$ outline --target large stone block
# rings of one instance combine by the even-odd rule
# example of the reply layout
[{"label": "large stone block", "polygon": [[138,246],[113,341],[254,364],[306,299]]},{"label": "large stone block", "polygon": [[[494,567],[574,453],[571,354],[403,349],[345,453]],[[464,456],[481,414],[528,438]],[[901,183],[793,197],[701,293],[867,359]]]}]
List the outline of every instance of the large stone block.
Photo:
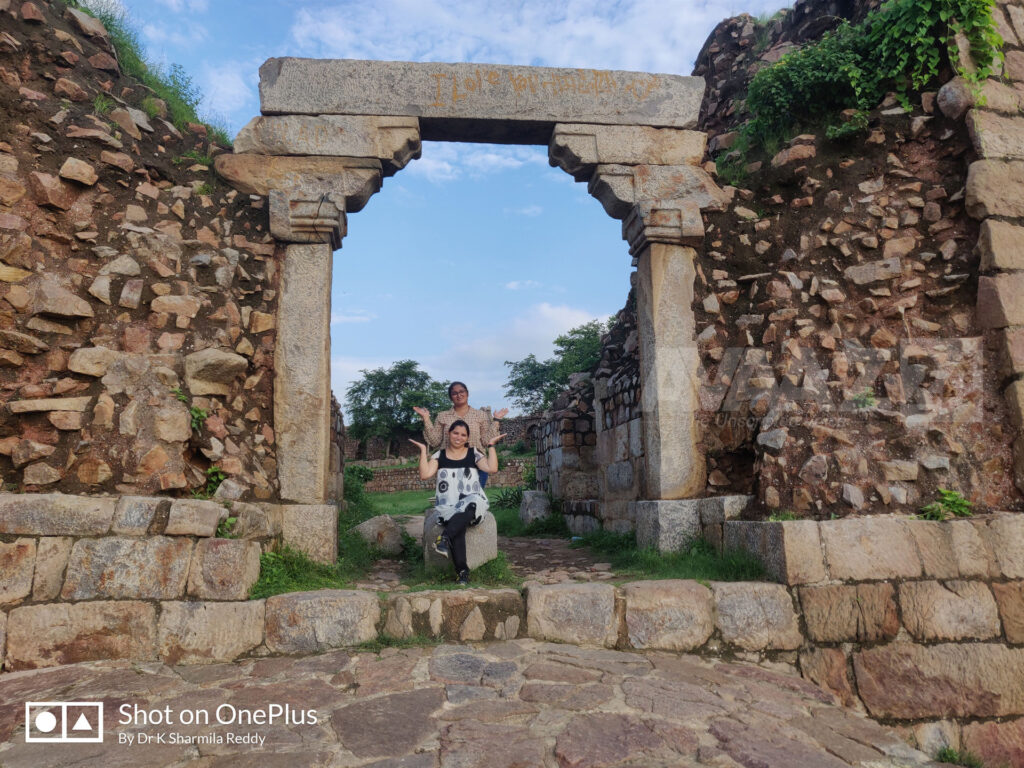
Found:
[{"label": "large stone block", "polygon": [[[497,524],[491,512],[485,512],[480,523],[467,529],[465,534],[467,567],[472,570],[497,557]],[[433,550],[433,543],[443,529],[434,508],[426,512],[422,542],[425,566],[428,572],[435,571],[451,571],[453,567],[451,560],[440,555]]]},{"label": "large stone block", "polygon": [[576,181],[588,181],[598,164],[645,165],[675,165],[698,164],[703,160],[707,137],[703,132],[649,127],[645,125],[626,126],[622,125],[558,124],[554,128],[549,145],[550,165],[559,167],[573,176]]},{"label": "large stone block", "polygon": [[264,600],[255,601],[222,603],[212,602],[165,602],[161,604],[161,612],[157,628],[158,653],[161,660],[168,664],[200,664],[230,661],[250,651],[263,641],[265,614]]},{"label": "large stone block", "polygon": [[908,529],[908,521],[895,518],[876,517],[823,521],[819,523],[829,573],[832,579],[856,581],[876,580],[892,578],[913,578],[921,575],[922,569],[915,543]]},{"label": "large stone block", "polygon": [[32,596],[34,601],[46,601],[55,599],[59,596],[63,584],[64,576],[73,543],[73,539],[69,537],[41,537],[38,542],[32,590]]},{"label": "large stone block", "polygon": [[343,210],[352,213],[362,210],[369,198],[381,188],[382,168],[379,160],[364,158],[306,157],[271,156],[252,154],[225,154],[217,155],[214,168],[228,183],[245,194],[269,195],[272,190],[301,190],[310,194],[318,190],[343,203]]},{"label": "large stone block", "polygon": [[911,643],[893,643],[853,653],[856,682],[861,698],[874,718],[915,719],[953,717],[999,717],[1024,714],[1024,649],[1009,649],[1001,645],[978,643],[923,646]]},{"label": "large stone block", "polygon": [[714,602],[711,590],[695,581],[686,580],[638,581],[622,587],[625,600],[625,618],[627,634],[631,646],[638,649],[661,649],[679,651],[689,651],[700,647],[708,640],[714,630]]},{"label": "large stone block", "polygon": [[950,526],[949,522],[914,520],[907,523],[910,533],[916,544],[921,561],[924,575],[933,578],[957,578],[960,574],[956,556],[954,552]]},{"label": "large stone block", "polygon": [[340,647],[352,646],[375,639],[377,635],[376,627],[381,617],[381,609],[375,593],[349,590],[321,590],[314,592],[292,593],[266,599],[266,645],[274,653],[312,653]]},{"label": "large stone block", "polygon": [[260,570],[260,545],[254,541],[213,538],[199,541],[192,556],[188,579],[188,594],[205,600],[243,600],[247,598],[250,590],[259,578]]},{"label": "large stone block", "polygon": [[762,562],[768,575],[783,584],[792,585],[816,583],[826,579],[822,546],[817,522],[810,520],[787,521],[761,523],[765,528]]},{"label": "large stone block", "polygon": [[976,219],[983,219],[995,216],[1014,218],[1024,217],[1024,196],[1019,195],[1018,191],[1024,183],[1024,162],[1013,162],[983,159],[976,161],[969,167],[966,191],[966,202],[968,213]]},{"label": "large stone block", "polygon": [[745,582],[725,583],[717,582],[712,584],[716,605],[716,626],[724,641],[752,651],[770,649],[791,650],[800,647],[803,641],[792,599],[788,591],[782,585]]},{"label": "large stone block", "polygon": [[406,638],[416,635],[436,637],[455,642],[515,639],[525,625],[526,605],[522,595],[514,589],[470,589],[455,591],[436,591],[407,594],[394,594],[389,597],[383,633],[389,637]]},{"label": "large stone block", "polygon": [[238,518],[232,531],[238,538],[251,539],[264,539],[282,536],[283,520],[283,514],[280,506],[266,503],[256,504],[235,501],[232,505],[232,515]]},{"label": "large stone block", "polygon": [[814,587],[803,587],[798,591],[809,638],[817,642],[874,642],[891,639],[896,636],[900,628],[899,616],[895,600],[895,592],[892,584],[833,585]]},{"label": "large stone block", "polygon": [[547,144],[555,123],[584,123],[641,125],[689,128],[696,124],[705,87],[701,78],[634,72],[476,64],[425,63],[319,59],[271,58],[260,67],[261,113],[266,114],[338,114],[419,116],[423,140],[480,141]]},{"label": "large stone block", "polygon": [[923,641],[977,639],[989,639],[1000,634],[1000,624],[996,602],[987,585],[982,582],[953,580],[941,583],[933,581],[905,582],[900,585],[900,599],[904,625],[915,639]]},{"label": "large stone block", "polygon": [[218,524],[227,517],[227,510],[220,504],[216,502],[197,499],[181,499],[172,501],[167,522],[164,533],[168,535],[207,537],[215,537]]},{"label": "large stone block", "polygon": [[523,496],[519,511],[519,519],[525,525],[529,525],[534,522],[549,517],[551,513],[551,504],[547,493],[542,491],[524,490]]},{"label": "large stone block", "polygon": [[331,505],[292,504],[280,506],[282,538],[284,544],[305,553],[313,560],[327,564],[334,564],[338,558],[337,541],[338,512],[336,507]]},{"label": "large stone block", "polygon": [[95,660],[119,659],[134,660],[154,660],[155,654],[156,609],[154,605],[136,601],[102,601],[76,604],[58,603],[16,608],[9,613],[6,668],[12,670],[39,668]]},{"label": "large stone block", "polygon": [[853,690],[847,672],[847,660],[842,650],[835,648],[812,648],[801,651],[799,656],[800,668],[803,677],[836,696],[843,705],[850,708],[861,707],[859,700]]},{"label": "large stone block", "polygon": [[985,535],[988,531],[983,523],[965,520],[953,520],[943,524],[947,528],[958,575],[963,578],[977,578],[986,579],[999,577],[1000,572],[992,546]]},{"label": "large stone block", "polygon": [[618,635],[618,620],[615,609],[615,588],[608,584],[588,584],[567,583],[529,587],[527,591],[527,633],[531,638],[589,646],[615,647]]},{"label": "large stone block", "polygon": [[980,258],[979,268],[983,271],[999,270],[1004,271],[1024,270],[1024,228],[1010,223],[992,219],[987,219],[982,223],[978,242],[975,249]]},{"label": "large stone block", "polygon": [[1024,271],[979,277],[976,309],[978,325],[985,329],[1003,328],[1009,326],[1024,325]]},{"label": "large stone block", "polygon": [[82,497],[59,494],[0,494],[0,534],[21,534],[51,536],[69,535],[74,536],[93,536],[106,534],[110,528],[115,508],[115,498]]},{"label": "large stone block", "polygon": [[214,395],[229,396],[233,382],[246,373],[249,361],[245,357],[225,350],[210,347],[190,354],[185,357],[185,374],[187,386],[193,395]]},{"label": "large stone block", "polygon": [[979,758],[984,766],[1024,766],[1024,718],[1003,722],[966,723],[963,727],[961,741],[963,750],[972,754]]},{"label": "large stone block", "polygon": [[1008,579],[1024,579],[1024,516],[1017,514],[1003,514],[990,521],[987,527],[987,537],[995,556],[1001,575]]},{"label": "large stone block", "polygon": [[234,153],[249,152],[268,155],[333,156],[359,158],[375,158],[381,160],[385,175],[391,175],[405,167],[410,160],[421,157],[421,145],[418,120],[414,117],[395,117],[336,115],[286,115],[256,117],[240,130],[233,143]]},{"label": "large stone block", "polygon": [[0,542],[0,607],[10,606],[19,603],[31,593],[34,567],[36,559],[36,540],[31,538],[22,538],[10,543]]},{"label": "large stone block", "polygon": [[72,548],[61,596],[63,600],[112,599],[173,599],[183,595],[192,551],[192,540],[183,538],[167,537],[134,538],[110,536],[97,539],[80,539]]},{"label": "large stone block", "polygon": [[684,550],[692,542],[701,536],[700,499],[688,499],[686,500],[653,500],[633,502],[630,507],[635,520],[637,547],[655,549],[661,552],[676,552]]},{"label": "large stone block", "polygon": [[158,509],[161,505],[165,505],[169,508],[171,504],[171,499],[156,497],[147,497],[123,496],[117,501],[111,530],[113,534],[130,535],[145,535],[157,514]]},{"label": "large stone block", "polygon": [[998,606],[1004,632],[1008,642],[1016,644],[1024,643],[1024,581],[1002,583],[992,583],[991,588]]},{"label": "large stone block", "polygon": [[980,158],[1016,160],[1024,159],[1024,133],[1016,117],[1005,116],[986,110],[972,109],[967,116],[967,124],[976,152]]},{"label": "large stone block", "polygon": [[327,489],[330,472],[330,283],[332,251],[329,245],[292,245],[288,246],[281,279],[281,294],[278,313],[278,332],[275,351],[274,409],[278,456],[278,474],[283,500],[304,504],[323,504],[327,499]]}]

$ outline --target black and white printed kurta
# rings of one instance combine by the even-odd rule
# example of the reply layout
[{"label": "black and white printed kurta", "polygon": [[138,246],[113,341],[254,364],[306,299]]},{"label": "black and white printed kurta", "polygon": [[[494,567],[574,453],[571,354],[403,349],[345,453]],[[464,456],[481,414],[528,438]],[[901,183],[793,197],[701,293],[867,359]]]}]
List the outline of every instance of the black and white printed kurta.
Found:
[{"label": "black and white printed kurta", "polygon": [[476,503],[474,522],[479,521],[487,510],[488,503],[480,484],[479,473],[476,464],[486,458],[479,450],[469,448],[464,458],[457,460],[449,459],[444,450],[434,453],[430,458],[438,461],[435,491],[435,505],[440,519],[445,522],[454,514],[464,511],[469,504]]}]

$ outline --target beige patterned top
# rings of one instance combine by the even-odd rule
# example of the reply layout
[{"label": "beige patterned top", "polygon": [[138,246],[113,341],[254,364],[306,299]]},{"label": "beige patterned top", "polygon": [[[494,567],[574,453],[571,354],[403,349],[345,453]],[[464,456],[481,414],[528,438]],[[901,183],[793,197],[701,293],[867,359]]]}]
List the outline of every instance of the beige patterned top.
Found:
[{"label": "beige patterned top", "polygon": [[449,428],[452,423],[460,419],[466,422],[469,427],[469,438],[468,445],[486,453],[487,444],[497,433],[497,425],[492,419],[490,409],[478,409],[470,407],[465,415],[460,417],[451,409],[439,413],[429,428],[425,427],[423,433],[426,443],[432,448],[442,448],[446,446],[445,440]]}]

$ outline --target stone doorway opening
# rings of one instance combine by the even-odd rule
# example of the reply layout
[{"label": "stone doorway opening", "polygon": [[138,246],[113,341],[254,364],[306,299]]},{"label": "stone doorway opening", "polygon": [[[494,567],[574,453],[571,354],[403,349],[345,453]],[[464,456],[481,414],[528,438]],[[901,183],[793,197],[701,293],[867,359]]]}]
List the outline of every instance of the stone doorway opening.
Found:
[{"label": "stone doorway opening", "polygon": [[698,438],[697,357],[692,308],[696,250],[704,245],[701,210],[723,206],[724,195],[702,167],[706,136],[694,130],[704,89],[703,79],[642,73],[485,65],[295,59],[270,59],[261,68],[261,117],[252,120],[236,139],[235,154],[218,156],[217,171],[241,191],[268,196],[271,234],[285,247],[275,355],[275,423],[281,496],[291,502],[317,505],[327,500],[329,451],[330,280],[333,252],[348,231],[348,214],[360,212],[386,176],[394,175],[420,154],[423,140],[466,141],[548,145],[550,161],[586,186],[608,215],[619,221],[637,270],[636,287],[640,365],[643,458],[640,467],[640,504],[655,505],[699,495],[705,486],[705,464]]}]

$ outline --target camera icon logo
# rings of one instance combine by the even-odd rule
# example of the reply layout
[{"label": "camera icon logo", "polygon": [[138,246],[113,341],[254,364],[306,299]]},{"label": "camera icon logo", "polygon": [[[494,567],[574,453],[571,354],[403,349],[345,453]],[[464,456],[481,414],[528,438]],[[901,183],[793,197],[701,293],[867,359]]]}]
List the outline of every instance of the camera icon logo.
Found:
[{"label": "camera icon logo", "polygon": [[25,742],[67,743],[103,742],[103,702],[25,702]]}]

